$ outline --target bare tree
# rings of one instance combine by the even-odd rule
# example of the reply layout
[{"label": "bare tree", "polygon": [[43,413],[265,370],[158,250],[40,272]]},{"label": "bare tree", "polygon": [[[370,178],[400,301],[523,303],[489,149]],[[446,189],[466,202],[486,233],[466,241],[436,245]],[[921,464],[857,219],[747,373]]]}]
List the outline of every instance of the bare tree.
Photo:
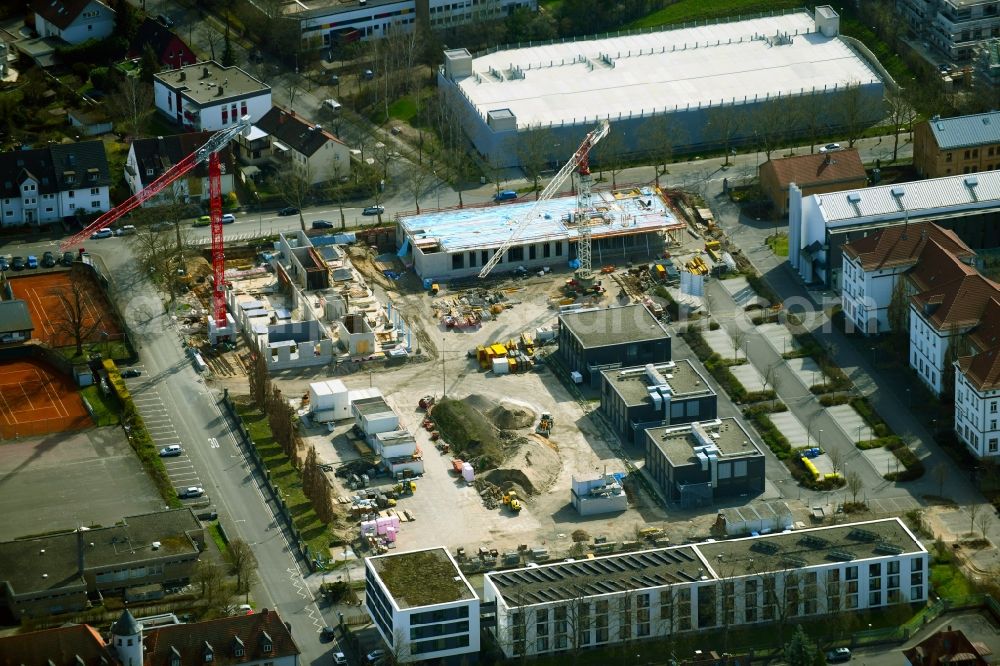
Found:
[{"label": "bare tree", "polygon": [[968,512],[970,520],[970,534],[974,534],[974,530],[977,520],[981,513],[983,507],[979,504],[970,504],[968,507]]},{"label": "bare tree", "polygon": [[884,110],[881,101],[872,96],[864,86],[856,82],[849,84],[836,95],[834,106],[839,109],[837,120],[847,137],[849,147],[853,148],[856,141],[861,138],[864,132],[870,125],[879,120]]},{"label": "bare tree", "polygon": [[248,595],[251,587],[255,581],[257,573],[258,562],[251,546],[244,539],[236,538],[229,542],[226,555],[231,568],[231,572],[236,576],[236,592]]},{"label": "bare tree", "polygon": [[326,195],[337,205],[339,213],[341,230],[346,229],[346,219],[344,211],[344,205],[347,194],[346,182],[341,182],[344,177],[344,173],[345,167],[338,161],[334,161],[332,167],[332,178],[326,185]]},{"label": "bare tree", "polygon": [[427,193],[428,187],[434,175],[423,168],[412,163],[405,176],[406,188],[413,198],[417,214],[420,214],[420,199]]},{"label": "bare tree", "polygon": [[987,541],[987,532],[992,525],[993,519],[991,512],[987,511],[983,511],[977,518],[976,525],[978,528],[982,539]]},{"label": "bare tree", "polygon": [[199,590],[199,595],[205,606],[207,613],[212,616],[220,616],[225,615],[232,595],[232,588],[226,580],[223,568],[213,560],[201,559],[196,565],[192,581]]},{"label": "bare tree", "polygon": [[739,360],[738,355],[741,348],[743,348],[744,344],[747,340],[748,332],[744,330],[738,325],[729,333],[734,353],[733,361],[735,362]]},{"label": "bare tree", "polygon": [[153,108],[153,92],[152,85],[142,81],[136,76],[121,76],[118,82],[115,92],[107,98],[105,103],[113,118],[119,121],[127,133],[134,138],[142,137],[143,124]]},{"label": "bare tree", "polygon": [[844,454],[839,448],[833,448],[826,452],[831,462],[832,469],[833,473],[837,473],[842,469],[844,460]]},{"label": "bare tree", "polygon": [[306,226],[302,210],[308,203],[312,194],[312,187],[309,175],[309,169],[301,170],[291,167],[286,167],[280,170],[274,181],[282,199],[290,206],[298,209],[298,215],[301,229],[305,232]]},{"label": "bare tree", "polygon": [[803,135],[809,140],[811,154],[815,152],[815,146],[828,127],[830,114],[829,109],[829,101],[825,93],[809,93],[796,97],[792,105],[795,110],[792,114],[799,120]]},{"label": "bare tree", "polygon": [[221,45],[222,40],[222,36],[214,29],[208,21],[202,23],[199,29],[198,28],[200,38],[209,45],[210,53],[210,57],[212,60],[216,60],[216,47]]},{"label": "bare tree", "polygon": [[532,182],[536,200],[539,195],[539,180],[548,163],[548,157],[553,147],[553,134],[548,128],[537,128],[518,133],[517,146],[517,155],[526,177]]},{"label": "bare tree", "polygon": [[789,117],[793,110],[794,106],[788,97],[782,98],[773,98],[759,104],[751,114],[750,121],[756,144],[755,150],[762,150],[765,154],[766,160],[770,160],[772,152],[787,139],[789,129],[794,125],[794,121]]},{"label": "bare tree", "polygon": [[852,494],[852,504],[857,504],[857,497],[863,487],[863,478],[856,472],[852,471],[847,473],[845,478],[848,491]]},{"label": "bare tree", "polygon": [[611,176],[613,189],[617,189],[617,175],[623,171],[626,165],[626,145],[624,135],[619,131],[612,130],[592,151],[592,159],[601,171],[608,171]]},{"label": "bare tree", "polygon": [[904,131],[909,131],[918,115],[902,89],[896,88],[889,90],[886,96],[889,120],[893,130],[894,138],[893,155],[892,160],[894,161],[898,158],[898,154],[900,134]]},{"label": "bare tree", "polygon": [[50,290],[49,295],[58,299],[60,305],[46,313],[50,324],[56,333],[66,337],[75,344],[77,356],[83,356],[83,344],[102,328],[103,316],[101,309],[93,309],[89,302],[89,292],[82,269],[73,269],[70,274],[75,277],[69,286]]},{"label": "bare tree", "polygon": [[655,172],[656,184],[659,185],[659,177],[667,172],[669,164],[673,158],[675,147],[684,143],[685,131],[666,114],[654,116],[643,122],[640,128],[642,139],[655,163]]},{"label": "bare tree", "polygon": [[183,259],[187,241],[186,233],[180,227],[180,219],[173,220],[178,207],[168,206],[144,209],[143,215],[160,217],[165,222],[174,224],[174,234],[162,228],[149,225],[140,226],[138,232],[130,237],[129,241],[140,264],[154,281],[166,288],[171,305],[175,300],[178,292],[180,275],[176,272]]},{"label": "bare tree", "polygon": [[735,136],[742,124],[743,116],[737,113],[735,108],[731,105],[715,106],[708,111],[706,127],[712,139],[714,139],[723,150],[725,159],[724,166],[728,166],[730,162],[731,145]]}]

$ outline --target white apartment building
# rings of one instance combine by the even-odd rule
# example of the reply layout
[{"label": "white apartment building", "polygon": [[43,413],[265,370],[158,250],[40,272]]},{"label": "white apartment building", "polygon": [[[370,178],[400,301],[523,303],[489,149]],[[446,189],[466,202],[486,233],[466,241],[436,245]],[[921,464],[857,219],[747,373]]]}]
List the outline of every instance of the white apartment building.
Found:
[{"label": "white apartment building", "polygon": [[[197,132],[170,136],[134,140],[130,146],[124,169],[125,180],[132,194],[138,193],[187,156],[199,149],[211,136],[211,132]],[[155,196],[143,202],[142,207],[148,207],[173,203],[187,203],[208,202],[210,195],[207,161],[200,164]],[[226,146],[219,152],[221,193],[224,197],[234,190],[234,177],[235,165],[230,147]]]},{"label": "white apartment building", "polygon": [[304,47],[310,48],[327,48],[349,42],[382,38],[394,30],[412,31],[415,23],[422,22],[432,29],[446,28],[479,21],[500,19],[507,16],[519,7],[537,11],[537,0],[368,0],[355,3],[326,2],[322,3],[310,3],[314,8],[288,14],[284,18],[298,20]]},{"label": "white apartment building", "polygon": [[366,580],[365,604],[395,663],[404,663],[478,653],[480,645],[480,601],[454,560],[444,547],[423,550],[388,554],[365,559]]},{"label": "white apartment building", "polygon": [[96,140],[69,144],[54,144],[42,149],[16,151],[0,154],[0,227],[23,225],[41,227],[78,214],[108,211],[110,207],[109,187],[112,183],[103,141]]},{"label": "white apartment building", "polygon": [[116,12],[107,4],[98,0],[83,1],[79,0],[32,0],[29,4],[35,16],[35,29],[40,37],[57,37],[72,45],[80,44],[92,39],[99,40],[108,37],[114,30]]},{"label": "white apartment building", "polygon": [[898,517],[882,520],[657,549],[487,573],[484,577],[484,604],[496,603],[496,638],[507,658],[610,645],[626,641],[747,624],[793,623],[804,618],[925,601],[928,593],[928,552]]},{"label": "white apartment building", "polygon": [[1000,347],[998,343],[1000,332],[1000,289],[988,300],[980,324],[966,337],[970,355],[960,355],[955,364],[955,431],[976,458],[995,458],[1000,456],[1000,367]]},{"label": "white apartment building", "polygon": [[969,61],[976,46],[986,39],[1000,37],[1000,6],[996,0],[897,0],[896,5],[910,30],[953,62],[962,63]]},{"label": "white apartment building", "polygon": [[252,121],[263,117],[271,108],[271,87],[236,66],[224,67],[213,61],[203,61],[172,70],[156,73],[154,77],[154,101],[156,109],[166,117],[189,131],[214,131],[234,125],[241,117],[249,115]]}]

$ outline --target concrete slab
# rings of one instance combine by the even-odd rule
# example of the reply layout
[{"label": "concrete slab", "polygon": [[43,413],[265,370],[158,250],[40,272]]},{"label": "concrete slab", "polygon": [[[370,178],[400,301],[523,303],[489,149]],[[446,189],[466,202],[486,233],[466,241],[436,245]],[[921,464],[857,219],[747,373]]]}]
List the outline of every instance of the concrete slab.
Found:
[{"label": "concrete slab", "polygon": [[743,364],[745,365],[731,366],[730,369],[733,374],[742,384],[748,392],[755,392],[764,390],[763,378],[753,365],[749,364]]},{"label": "concrete slab", "polygon": [[845,434],[849,440],[853,442],[871,440],[874,436],[872,430],[866,423],[859,413],[849,404],[827,407],[827,412]]},{"label": "concrete slab", "polygon": [[746,357],[744,348],[738,349],[735,354],[732,339],[724,328],[720,328],[714,331],[706,330],[702,332],[703,336],[710,348],[724,358],[729,359],[745,359]]},{"label": "concrete slab", "polygon": [[789,442],[793,448],[804,447],[808,446],[810,442],[805,426],[790,412],[782,412],[769,415],[772,421]]},{"label": "concrete slab", "polygon": [[799,349],[800,345],[795,341],[791,333],[786,326],[776,323],[765,323],[756,327],[760,334],[774,349],[777,353],[781,354]]},{"label": "concrete slab", "polygon": [[745,277],[736,277],[734,278],[720,280],[719,283],[732,297],[735,302],[742,308],[756,299],[757,295],[755,291],[751,288]]},{"label": "concrete slab", "polygon": [[823,375],[817,363],[810,357],[788,359],[786,363],[789,368],[807,389],[817,383],[821,383],[823,379]]},{"label": "concrete slab", "polygon": [[864,457],[872,466],[875,471],[881,476],[899,469],[903,469],[903,465],[898,463],[898,460],[892,452],[885,448],[879,448],[862,451]]}]

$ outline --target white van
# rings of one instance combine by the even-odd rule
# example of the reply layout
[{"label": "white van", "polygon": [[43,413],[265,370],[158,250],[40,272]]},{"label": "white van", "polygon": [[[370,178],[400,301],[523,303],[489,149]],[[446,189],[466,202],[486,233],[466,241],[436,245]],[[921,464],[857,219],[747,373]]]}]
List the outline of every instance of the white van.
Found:
[{"label": "white van", "polygon": [[334,99],[325,99],[323,102],[323,106],[335,113],[339,112],[342,106],[341,104]]},{"label": "white van", "polygon": [[114,232],[116,236],[120,236],[131,235],[136,233],[136,227],[133,225],[124,225]]}]

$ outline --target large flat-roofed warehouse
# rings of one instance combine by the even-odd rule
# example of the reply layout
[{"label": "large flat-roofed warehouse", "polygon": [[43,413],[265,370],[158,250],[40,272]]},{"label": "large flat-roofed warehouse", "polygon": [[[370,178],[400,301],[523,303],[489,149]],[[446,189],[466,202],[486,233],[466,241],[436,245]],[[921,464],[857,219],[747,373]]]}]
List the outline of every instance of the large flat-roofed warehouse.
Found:
[{"label": "large flat-roofed warehouse", "polygon": [[[512,234],[521,215],[528,213],[536,201],[484,207],[441,211],[405,217],[399,221],[403,257],[421,278],[457,278],[478,274],[495,252]],[[685,229],[685,224],[674,216],[659,193],[651,188],[637,190],[593,192],[593,211],[587,218],[592,240],[592,263],[597,266],[627,257],[651,259],[661,254],[666,234]],[[530,269],[546,266],[563,267],[576,256],[576,243],[580,233],[577,198],[571,196],[551,199],[537,204],[531,223],[522,231],[494,270],[499,273],[520,267]]]},{"label": "large flat-roofed warehouse", "polygon": [[[809,97],[809,110],[823,116],[823,125],[835,127],[859,122],[858,114],[870,122],[882,118],[884,68],[839,37],[839,15],[826,5],[811,14],[803,9],[782,15],[623,36],[503,49],[476,56],[463,49],[446,50],[438,79],[439,87],[480,154],[496,166],[517,166],[524,151],[521,144],[526,130],[542,128],[552,133],[545,140],[547,161],[563,162],[589,129],[601,119],[608,119],[618,137],[612,144],[625,153],[649,152],[648,133],[641,125],[656,116],[668,116],[675,151],[689,151],[723,145],[720,127],[735,124],[732,142],[749,142],[760,129],[747,120],[760,108],[774,100]],[[785,136],[804,129],[803,120],[793,120],[797,114],[781,113],[793,125],[781,128]],[[837,95],[858,95],[849,104],[837,103]],[[595,150],[592,160],[598,166],[607,148]],[[731,114],[728,122],[719,122],[718,113]]]}]

